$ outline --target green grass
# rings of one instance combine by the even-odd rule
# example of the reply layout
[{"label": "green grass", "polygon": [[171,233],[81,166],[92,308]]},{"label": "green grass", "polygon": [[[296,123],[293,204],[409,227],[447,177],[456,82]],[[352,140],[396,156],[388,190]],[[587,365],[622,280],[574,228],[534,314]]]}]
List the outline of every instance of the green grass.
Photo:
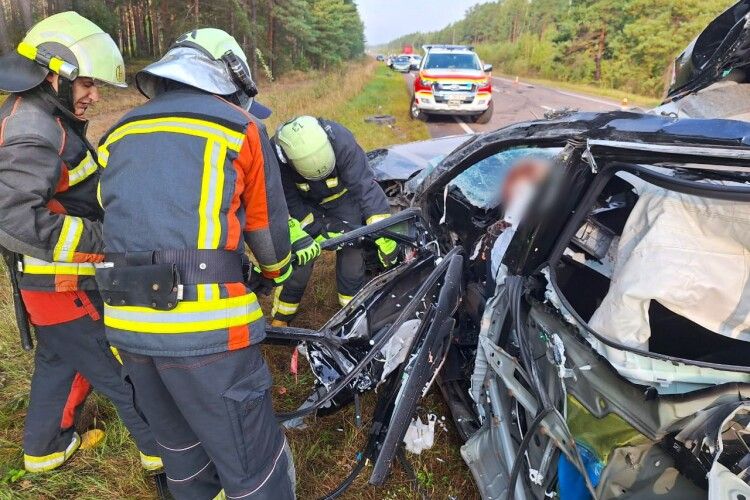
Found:
[{"label": "green grass", "polygon": [[[13,321],[9,290],[3,274],[0,284],[0,499],[139,499],[154,498],[152,482],[140,470],[137,451],[108,401],[95,395],[88,400],[81,428],[97,427],[106,430],[106,439],[98,448],[80,451],[58,471],[36,475],[21,475],[23,420],[28,403],[28,390],[32,369],[32,355],[21,351]],[[262,85],[259,99],[275,111],[267,125],[271,133],[278,124],[298,114],[310,114],[339,120],[353,131],[365,149],[428,138],[428,131],[423,123],[410,121],[408,117],[408,94],[402,78],[369,60],[363,60],[335,72],[288,75],[274,83]],[[364,428],[354,427],[353,407],[327,417],[307,419],[308,429],[287,432],[297,465],[298,495],[300,499],[317,498],[337,485],[349,472],[367,438],[366,434],[376,395],[370,392],[363,399]],[[448,421],[448,431],[437,430],[433,448],[410,458],[420,484],[434,498],[476,498],[477,494],[470,475],[459,454],[459,440]],[[327,252],[318,262],[304,298],[296,326],[317,328],[338,309],[333,270],[335,257]],[[267,346],[264,351],[274,375],[274,404],[279,411],[296,408],[308,394],[314,383],[304,358],[299,360],[300,372],[297,378],[289,373],[290,348]],[[370,470],[368,466],[344,498],[381,499],[415,498],[406,476],[396,467],[385,486],[378,488],[367,485]],[[90,134],[94,140],[131,106],[142,101],[135,89],[107,93],[108,101],[93,112]],[[435,390],[421,402],[421,413],[433,412],[450,420],[447,409]],[[391,127],[365,123],[363,118],[376,114],[392,114],[397,122]],[[270,311],[268,297],[262,301],[265,311]]]}]

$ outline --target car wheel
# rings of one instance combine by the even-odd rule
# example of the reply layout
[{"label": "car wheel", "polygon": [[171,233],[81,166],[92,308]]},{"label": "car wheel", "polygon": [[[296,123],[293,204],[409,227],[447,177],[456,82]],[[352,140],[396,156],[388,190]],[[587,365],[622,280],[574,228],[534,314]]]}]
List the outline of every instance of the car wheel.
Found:
[{"label": "car wheel", "polygon": [[421,110],[418,106],[414,97],[412,97],[410,107],[410,118],[414,120],[419,120],[425,122],[428,120],[428,115]]},{"label": "car wheel", "polygon": [[474,118],[474,122],[480,124],[488,124],[491,119],[494,112],[494,102],[495,101],[491,100],[489,106],[482,114],[478,115]]}]

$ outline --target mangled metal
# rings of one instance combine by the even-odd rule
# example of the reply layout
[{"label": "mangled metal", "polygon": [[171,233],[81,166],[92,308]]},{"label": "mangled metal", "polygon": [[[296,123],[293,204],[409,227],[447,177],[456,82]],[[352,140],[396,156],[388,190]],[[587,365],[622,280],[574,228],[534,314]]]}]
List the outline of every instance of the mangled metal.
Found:
[{"label": "mangled metal", "polygon": [[[283,418],[335,410],[377,386],[378,400],[363,457],[373,464],[369,482],[382,485],[399,451],[420,399],[436,380],[464,443],[462,453],[484,498],[545,498],[563,493],[609,499],[629,495],[681,498],[744,494],[750,468],[746,436],[750,399],[750,362],[730,362],[750,353],[746,343],[711,331],[710,325],[696,327],[681,308],[659,303],[660,294],[649,298],[649,344],[630,345],[614,331],[606,335],[591,320],[614,280],[621,280],[623,232],[645,186],[657,186],[652,193],[677,192],[676,200],[700,198],[706,210],[750,202],[750,125],[722,120],[681,120],[660,116],[618,112],[606,114],[567,114],[554,120],[531,122],[472,137],[433,168],[424,170],[414,207],[391,228],[379,227],[365,238],[394,233],[408,249],[409,258],[400,266],[375,278],[318,332],[289,329],[271,334],[274,341],[301,341],[317,382],[306,408]],[[456,179],[487,159],[499,184],[514,162],[498,163],[497,158],[521,158],[536,151],[555,155],[553,168],[507,232],[494,241],[495,254],[479,251],[488,228],[507,214],[496,196],[501,187],[471,176],[473,195],[458,189]],[[691,211],[693,227],[700,229],[702,212]],[[366,467],[362,459],[342,487]],[[732,219],[737,228],[746,227],[744,217]],[[660,214],[644,211],[647,222]],[[495,280],[496,288],[489,290],[485,282]]]}]

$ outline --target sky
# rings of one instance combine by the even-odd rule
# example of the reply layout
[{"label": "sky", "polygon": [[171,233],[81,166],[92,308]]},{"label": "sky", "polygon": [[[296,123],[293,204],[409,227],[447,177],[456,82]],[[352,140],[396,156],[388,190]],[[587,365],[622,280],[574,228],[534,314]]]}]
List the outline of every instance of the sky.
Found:
[{"label": "sky", "polygon": [[402,35],[418,31],[434,31],[462,18],[467,8],[486,0],[412,0],[355,0],[365,25],[365,33],[368,45],[378,45],[392,40]]}]

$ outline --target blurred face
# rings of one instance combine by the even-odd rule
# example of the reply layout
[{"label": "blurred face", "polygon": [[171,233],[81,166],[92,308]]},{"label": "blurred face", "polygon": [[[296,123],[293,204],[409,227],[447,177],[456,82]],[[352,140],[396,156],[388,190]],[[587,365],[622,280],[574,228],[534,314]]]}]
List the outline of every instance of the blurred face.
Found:
[{"label": "blurred face", "polygon": [[[100,100],[100,96],[98,87],[93,79],[88,77],[78,77],[72,83],[72,93],[73,111],[76,117],[82,118],[90,106],[92,106]],[[59,83],[59,75],[50,73],[47,78],[56,92],[59,90],[58,81]]]},{"label": "blurred face", "polygon": [[524,192],[537,186],[546,178],[550,168],[550,163],[546,160],[538,158],[526,158],[518,161],[510,170],[503,185],[501,199],[504,206],[509,206],[517,199],[522,196]]}]

